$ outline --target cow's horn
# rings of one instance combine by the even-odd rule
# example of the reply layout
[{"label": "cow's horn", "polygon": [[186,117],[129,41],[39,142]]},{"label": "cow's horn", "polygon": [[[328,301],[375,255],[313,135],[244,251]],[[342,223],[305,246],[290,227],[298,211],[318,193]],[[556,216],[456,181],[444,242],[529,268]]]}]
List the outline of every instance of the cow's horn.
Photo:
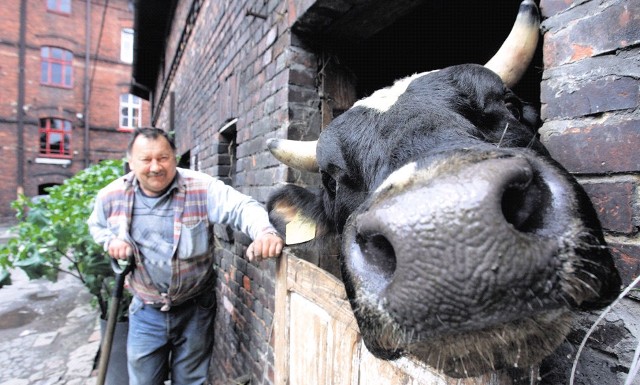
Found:
[{"label": "cow's horn", "polygon": [[518,82],[528,67],[535,52],[539,35],[539,18],[538,9],[533,0],[525,0],[521,3],[515,23],[510,33],[498,51],[484,66],[488,68],[499,75],[507,87],[512,87]]},{"label": "cow's horn", "polygon": [[316,151],[317,141],[300,141],[281,139],[267,139],[267,146],[272,155],[281,162],[293,168],[300,170],[312,172],[318,172],[319,168],[316,156]]}]

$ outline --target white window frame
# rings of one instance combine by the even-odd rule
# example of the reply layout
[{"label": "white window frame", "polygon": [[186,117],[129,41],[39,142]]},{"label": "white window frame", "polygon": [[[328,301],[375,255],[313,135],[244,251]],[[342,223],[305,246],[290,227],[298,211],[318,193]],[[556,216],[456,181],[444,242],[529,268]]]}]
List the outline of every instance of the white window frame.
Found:
[{"label": "white window frame", "polygon": [[47,0],[47,10],[51,12],[67,15],[71,14],[71,6],[72,8],[71,0]]},{"label": "white window frame", "polygon": [[133,48],[134,34],[134,30],[130,28],[123,28],[121,31],[121,43],[120,60],[125,63],[132,64],[133,62]]},{"label": "white window frame", "polygon": [[137,96],[130,94],[120,94],[119,122],[120,130],[132,130],[141,126],[142,99]]}]

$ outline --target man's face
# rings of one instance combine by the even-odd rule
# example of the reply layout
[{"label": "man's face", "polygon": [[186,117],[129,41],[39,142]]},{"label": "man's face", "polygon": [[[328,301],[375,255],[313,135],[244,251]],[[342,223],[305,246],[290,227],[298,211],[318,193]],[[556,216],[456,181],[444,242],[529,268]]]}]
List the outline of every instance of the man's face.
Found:
[{"label": "man's face", "polygon": [[167,140],[163,137],[159,137],[154,139],[138,136],[134,142],[129,155],[129,164],[136,177],[143,192],[148,196],[159,196],[165,191],[172,182],[176,174],[177,163],[175,154]]}]

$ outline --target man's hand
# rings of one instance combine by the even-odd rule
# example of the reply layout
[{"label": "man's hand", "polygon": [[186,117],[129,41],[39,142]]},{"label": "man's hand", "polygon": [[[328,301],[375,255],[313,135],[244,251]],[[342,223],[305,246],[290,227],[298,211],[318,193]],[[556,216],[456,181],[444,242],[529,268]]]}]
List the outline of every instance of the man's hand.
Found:
[{"label": "man's hand", "polygon": [[280,255],[284,246],[284,240],[274,232],[268,231],[260,234],[249,246],[246,253],[247,258],[251,261],[255,261],[259,262],[268,258],[276,257]]},{"label": "man's hand", "polygon": [[127,260],[130,255],[132,255],[132,248],[130,244],[122,240],[116,238],[111,240],[108,245],[108,252],[111,257],[115,259]]}]

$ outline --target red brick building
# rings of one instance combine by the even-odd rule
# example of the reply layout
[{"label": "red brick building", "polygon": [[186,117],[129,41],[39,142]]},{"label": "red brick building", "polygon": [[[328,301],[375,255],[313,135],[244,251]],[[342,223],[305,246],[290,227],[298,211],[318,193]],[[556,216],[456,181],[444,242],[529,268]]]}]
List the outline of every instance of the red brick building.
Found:
[{"label": "red brick building", "polygon": [[59,184],[82,169],[103,160],[123,157],[129,131],[137,125],[149,123],[148,103],[129,94],[133,48],[133,6],[129,0],[8,0],[0,2],[0,137],[3,161],[0,165],[0,219],[9,220],[15,215],[9,204],[20,192],[30,196],[44,194],[47,186]]}]

